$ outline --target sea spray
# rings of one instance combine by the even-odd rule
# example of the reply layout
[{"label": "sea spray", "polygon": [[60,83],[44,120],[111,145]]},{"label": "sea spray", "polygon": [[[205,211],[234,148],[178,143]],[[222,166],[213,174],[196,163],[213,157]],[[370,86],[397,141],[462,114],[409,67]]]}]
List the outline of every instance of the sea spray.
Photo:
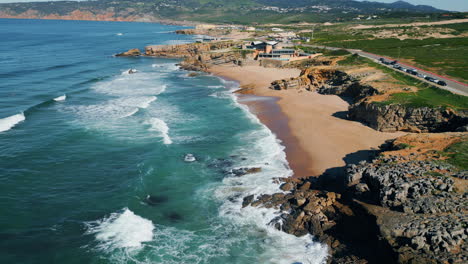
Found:
[{"label": "sea spray", "polygon": [[145,123],[151,126],[150,127],[149,130],[158,132],[159,136],[161,136],[163,139],[163,143],[167,145],[170,144],[172,144],[172,141],[169,135],[169,128],[166,123],[162,120],[158,118],[151,118]]},{"label": "sea spray", "polygon": [[25,120],[25,117],[23,113],[21,113],[19,114],[14,115],[1,119],[0,120],[0,132],[8,131],[9,130],[19,123]]},{"label": "sea spray", "polygon": [[313,241],[312,236],[308,235],[301,237],[297,237],[278,230],[269,223],[281,213],[274,209],[248,207],[242,208],[243,197],[250,195],[272,194],[280,191],[278,182],[273,178],[290,177],[292,173],[287,162],[284,148],[276,137],[266,126],[262,124],[256,116],[250,112],[247,106],[238,103],[237,96],[232,92],[238,88],[235,82],[222,80],[228,89],[227,93],[237,107],[241,108],[251,122],[259,125],[261,129],[239,136],[245,140],[256,144],[238,149],[232,154],[247,157],[236,166],[241,167],[261,167],[262,171],[258,173],[245,175],[241,177],[228,177],[223,180],[223,184],[215,192],[215,197],[223,202],[220,209],[220,216],[241,225],[250,226],[268,235],[264,242],[265,251],[259,258],[258,263],[276,263],[280,264],[299,263],[311,263],[318,264],[325,263],[328,254],[326,246]]},{"label": "sea spray", "polygon": [[54,98],[54,101],[58,102],[63,101],[65,101],[67,97],[65,96],[67,95],[64,95]]},{"label": "sea spray", "polygon": [[98,248],[107,252],[110,252],[116,249],[121,249],[123,248],[133,250],[137,250],[142,248],[144,242],[148,242],[153,240],[153,231],[155,227],[151,221],[137,215],[126,207],[124,209],[100,220],[86,223],[87,229],[86,234],[93,234],[99,243]]}]

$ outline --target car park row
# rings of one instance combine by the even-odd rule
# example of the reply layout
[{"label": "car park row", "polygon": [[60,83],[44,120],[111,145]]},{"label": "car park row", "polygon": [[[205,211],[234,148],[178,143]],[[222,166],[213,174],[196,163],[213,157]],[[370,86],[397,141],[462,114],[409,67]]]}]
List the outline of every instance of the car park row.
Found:
[{"label": "car park row", "polygon": [[380,57],[379,62],[385,65],[392,66],[393,68],[407,73],[424,79],[428,81],[436,84],[442,86],[447,86],[447,83],[441,80],[436,79],[432,77],[419,73],[416,69],[402,67],[402,66],[398,64],[398,61],[390,61],[383,59],[385,58],[381,58]]}]

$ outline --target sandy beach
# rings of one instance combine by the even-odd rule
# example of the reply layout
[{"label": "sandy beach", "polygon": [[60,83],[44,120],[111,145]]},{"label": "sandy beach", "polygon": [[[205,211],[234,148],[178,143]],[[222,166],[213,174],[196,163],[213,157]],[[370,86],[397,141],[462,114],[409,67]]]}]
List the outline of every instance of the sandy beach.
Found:
[{"label": "sandy beach", "polygon": [[[285,145],[287,158],[296,177],[317,176],[327,171],[332,173],[335,168],[343,167],[347,162],[353,162],[367,158],[369,153],[387,140],[395,138],[406,133],[385,133],[374,130],[358,122],[350,121],[345,119],[349,103],[336,95],[323,95],[313,92],[293,90],[272,90],[268,88],[272,81],[285,78],[296,77],[301,73],[299,69],[288,69],[266,68],[258,66],[246,66],[216,65],[209,69],[213,74],[238,81],[242,87],[248,87],[247,94],[240,97],[240,102],[247,104],[251,110],[258,116],[260,120],[272,130]],[[275,108],[272,104],[277,104],[281,109]]]}]

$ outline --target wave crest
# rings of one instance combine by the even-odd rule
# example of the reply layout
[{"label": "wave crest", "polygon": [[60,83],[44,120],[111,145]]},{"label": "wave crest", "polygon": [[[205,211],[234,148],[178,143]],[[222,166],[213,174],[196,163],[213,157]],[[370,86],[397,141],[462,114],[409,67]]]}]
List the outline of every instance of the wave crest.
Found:
[{"label": "wave crest", "polygon": [[158,118],[152,118],[145,123],[148,124],[151,126],[149,130],[152,131],[156,131],[160,133],[160,135],[163,139],[163,143],[167,145],[168,144],[172,144],[172,141],[169,135],[169,128],[166,123],[162,120]]},{"label": "wave crest", "polygon": [[57,102],[61,101],[65,101],[66,99],[66,95],[64,95],[54,98],[54,101],[58,101]]},{"label": "wave crest", "polygon": [[122,212],[113,213],[108,217],[101,220],[86,223],[87,229],[86,234],[94,234],[96,239],[99,243],[97,248],[108,252],[117,249],[128,249],[137,250],[142,248],[144,242],[149,242],[153,240],[153,234],[154,226],[151,220],[149,220],[135,214],[127,208],[124,208]]},{"label": "wave crest", "polygon": [[0,120],[0,132],[8,131],[9,130],[19,123],[25,120],[24,112],[19,114],[14,115],[1,119]]}]

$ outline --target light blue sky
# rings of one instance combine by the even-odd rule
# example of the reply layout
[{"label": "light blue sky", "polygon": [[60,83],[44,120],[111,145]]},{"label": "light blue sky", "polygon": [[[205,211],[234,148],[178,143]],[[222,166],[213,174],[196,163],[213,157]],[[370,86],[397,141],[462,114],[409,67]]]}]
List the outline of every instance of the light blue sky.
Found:
[{"label": "light blue sky", "polygon": [[[404,0],[407,2],[414,4],[430,5],[440,9],[458,11],[468,11],[468,0]],[[0,0],[0,3],[19,2],[33,2],[30,0]],[[389,3],[397,1],[395,0],[373,0],[379,2],[384,2]],[[49,0],[34,0],[37,1],[51,1]],[[225,0],[228,1],[236,1],[234,0]]]},{"label": "light blue sky", "polygon": [[[445,10],[458,11],[468,11],[468,0],[403,0],[405,1],[412,4],[419,5],[428,5],[441,9]],[[373,1],[380,2],[391,3],[396,1],[398,0],[375,0]],[[358,0],[361,1],[363,0]]]}]

